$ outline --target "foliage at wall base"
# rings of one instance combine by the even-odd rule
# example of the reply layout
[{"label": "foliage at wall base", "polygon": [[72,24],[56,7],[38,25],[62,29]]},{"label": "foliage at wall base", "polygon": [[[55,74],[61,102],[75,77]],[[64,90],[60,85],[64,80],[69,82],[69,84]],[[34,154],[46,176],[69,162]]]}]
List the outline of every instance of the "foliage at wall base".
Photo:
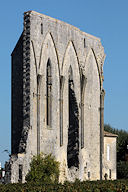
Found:
[{"label": "foliage at wall base", "polygon": [[20,184],[22,183],[14,184],[1,184],[0,187],[0,192],[127,192],[128,190],[128,180],[124,180],[106,181],[87,181],[81,182],[78,180],[77,179],[74,183],[66,182],[62,185],[63,184],[45,184],[39,185],[34,183],[30,183]]},{"label": "foliage at wall base", "polygon": [[34,156],[30,165],[30,170],[26,176],[26,178],[25,178],[28,183],[41,184],[47,183],[48,184],[53,183],[57,183],[59,178],[59,164],[51,154],[49,155],[39,154],[41,155]]}]

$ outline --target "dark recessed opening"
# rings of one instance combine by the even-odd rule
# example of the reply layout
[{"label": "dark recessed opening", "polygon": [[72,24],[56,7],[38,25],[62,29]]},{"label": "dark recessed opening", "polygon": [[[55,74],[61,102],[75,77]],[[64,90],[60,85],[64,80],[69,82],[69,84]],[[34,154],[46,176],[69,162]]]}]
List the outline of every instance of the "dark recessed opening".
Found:
[{"label": "dark recessed opening", "polygon": [[77,103],[74,90],[74,85],[71,73],[69,79],[69,122],[68,135],[68,139],[67,154],[67,158],[68,168],[72,167],[73,166],[78,168],[79,166],[79,119],[78,121],[79,115],[78,107]]},{"label": "dark recessed opening", "polygon": [[84,37],[84,48],[86,48],[86,42]]},{"label": "dark recessed opening", "polygon": [[43,24],[41,22],[41,34],[43,34]]}]

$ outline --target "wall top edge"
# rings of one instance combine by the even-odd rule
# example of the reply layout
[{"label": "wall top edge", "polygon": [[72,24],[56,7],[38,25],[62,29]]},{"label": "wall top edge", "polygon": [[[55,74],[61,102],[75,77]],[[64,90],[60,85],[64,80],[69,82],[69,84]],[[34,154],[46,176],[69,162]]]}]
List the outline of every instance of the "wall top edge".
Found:
[{"label": "wall top edge", "polygon": [[78,28],[72,25],[65,22],[51,17],[43,14],[41,13],[39,13],[35,11],[31,10],[31,11],[24,12],[24,15],[36,15],[42,18],[46,18],[55,22],[58,23],[66,25],[71,28],[78,31],[82,34],[88,37],[98,41],[100,41],[102,40],[98,37],[96,37],[92,35],[82,31]]}]

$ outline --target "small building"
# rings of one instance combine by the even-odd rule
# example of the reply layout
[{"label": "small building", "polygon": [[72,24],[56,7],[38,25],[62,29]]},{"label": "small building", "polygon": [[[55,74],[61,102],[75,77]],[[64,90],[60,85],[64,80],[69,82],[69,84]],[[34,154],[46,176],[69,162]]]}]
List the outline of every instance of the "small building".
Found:
[{"label": "small building", "polygon": [[116,170],[117,164],[116,146],[117,140],[117,135],[115,134],[113,134],[109,132],[104,131],[104,149],[103,164],[103,179],[109,179],[107,180],[111,179],[113,180],[117,178],[117,174]]}]

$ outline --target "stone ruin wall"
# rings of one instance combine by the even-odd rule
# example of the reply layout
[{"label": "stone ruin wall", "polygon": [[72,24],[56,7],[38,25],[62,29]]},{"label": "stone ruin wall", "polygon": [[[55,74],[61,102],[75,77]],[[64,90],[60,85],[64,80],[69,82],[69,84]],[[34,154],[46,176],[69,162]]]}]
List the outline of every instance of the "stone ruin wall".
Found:
[{"label": "stone ruin wall", "polygon": [[[19,165],[23,165],[23,176],[22,181],[24,182],[25,176],[29,168],[29,164],[32,156],[40,152],[47,153],[52,153],[61,164],[60,169],[61,169],[60,180],[62,182],[66,179],[73,181],[76,177],[82,180],[90,179],[93,180],[100,179],[100,165],[101,161],[100,157],[101,151],[101,127],[101,93],[103,89],[103,76],[104,50],[101,44],[100,39],[83,32],[73,26],[33,11],[24,13],[24,28],[23,33],[12,54],[12,66],[14,69],[12,73],[12,106],[16,106],[15,111],[12,107],[12,154],[11,159],[12,167],[11,182],[18,182]],[[79,127],[77,136],[79,140],[78,147],[78,154],[79,167],[76,166],[68,168],[67,156],[69,117],[68,115],[69,103],[68,93],[69,87],[68,83],[69,79],[69,70],[70,66],[72,70],[73,86],[76,103],[78,126]],[[52,76],[53,80],[52,87],[52,115],[52,128],[46,126],[46,65],[49,58],[50,58],[52,67]],[[16,76],[19,70],[20,83],[16,80]],[[21,114],[20,123],[17,119],[19,113]],[[20,84],[21,92],[17,89]],[[61,101],[63,101],[63,106],[61,106]],[[17,100],[19,96],[19,105]]]}]

